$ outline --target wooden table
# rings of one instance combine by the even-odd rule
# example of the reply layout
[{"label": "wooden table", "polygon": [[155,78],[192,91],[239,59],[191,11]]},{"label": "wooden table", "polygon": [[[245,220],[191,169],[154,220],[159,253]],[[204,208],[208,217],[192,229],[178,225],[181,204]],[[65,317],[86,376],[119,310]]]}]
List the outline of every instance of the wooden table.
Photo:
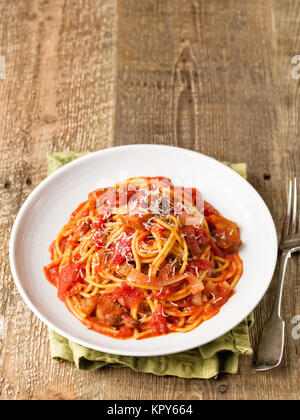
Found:
[{"label": "wooden table", "polygon": [[[267,373],[253,373],[250,358],[241,358],[239,373],[235,376],[221,376],[216,380],[188,380],[136,373],[128,369],[116,370],[108,368],[90,373],[79,371],[71,364],[53,362],[50,356],[47,329],[24,304],[14,285],[9,266],[8,245],[11,227],[21,205],[28,195],[46,176],[46,151],[93,151],[121,144],[150,143],[174,145],[196,150],[221,160],[247,163],[249,181],[265,199],[279,228],[283,223],[287,180],[295,174],[300,175],[299,81],[291,59],[300,53],[300,35],[299,0],[155,0],[95,0],[87,2],[75,0],[34,0],[10,1],[0,0],[0,54],[6,60],[6,79],[0,79],[0,150],[1,196],[0,219],[1,226],[0,255],[0,399],[287,399],[299,399],[299,366],[300,340],[292,339],[293,319],[300,311],[299,259],[291,262],[284,295],[284,316],[287,322],[286,350],[282,366]],[[257,341],[258,334],[269,313],[275,289],[275,281],[256,311],[256,324],[252,331],[253,344]]]}]

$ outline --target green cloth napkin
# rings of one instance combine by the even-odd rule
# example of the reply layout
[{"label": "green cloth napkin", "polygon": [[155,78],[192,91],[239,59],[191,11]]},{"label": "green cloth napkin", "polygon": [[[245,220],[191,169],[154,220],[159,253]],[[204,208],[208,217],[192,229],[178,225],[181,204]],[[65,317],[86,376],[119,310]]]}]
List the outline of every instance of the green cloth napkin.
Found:
[{"label": "green cloth napkin", "polygon": [[[254,320],[253,313],[249,317],[227,334],[208,344],[191,350],[171,355],[150,357],[134,357],[115,355],[89,349],[73,342],[53,331],[49,329],[49,334],[52,357],[59,362],[65,360],[76,363],[77,368],[84,370],[93,370],[107,366],[118,368],[125,367],[129,367],[136,371],[145,372],[160,375],[171,375],[183,378],[198,378],[207,379],[212,378],[221,373],[229,373],[233,374],[237,373],[239,355],[252,355],[252,350],[249,337],[249,330],[253,324]],[[87,153],[64,152],[59,153],[48,153],[47,157],[48,169],[48,176],[52,173],[64,165],[86,154]],[[242,163],[238,164],[233,164],[225,163],[229,166],[245,178],[246,178],[246,164]]]}]

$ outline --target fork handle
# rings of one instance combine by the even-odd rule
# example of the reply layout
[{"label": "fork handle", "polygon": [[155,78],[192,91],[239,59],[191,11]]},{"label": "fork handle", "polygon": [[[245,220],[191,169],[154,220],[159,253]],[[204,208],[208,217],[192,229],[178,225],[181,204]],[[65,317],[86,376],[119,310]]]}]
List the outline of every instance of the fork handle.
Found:
[{"label": "fork handle", "polygon": [[262,371],[269,370],[279,365],[282,359],[284,347],[285,323],[281,316],[281,307],[283,288],[287,265],[288,259],[290,258],[291,254],[289,250],[284,250],[281,255],[280,261],[279,280],[274,304],[271,317],[264,326],[256,352],[253,367],[257,371]]},{"label": "fork handle", "polygon": [[276,314],[280,320],[281,318],[281,309],[282,301],[283,289],[285,277],[287,266],[288,261],[291,256],[291,251],[289,250],[283,250],[280,259],[279,277],[276,295],[272,312],[272,317],[276,317]]}]

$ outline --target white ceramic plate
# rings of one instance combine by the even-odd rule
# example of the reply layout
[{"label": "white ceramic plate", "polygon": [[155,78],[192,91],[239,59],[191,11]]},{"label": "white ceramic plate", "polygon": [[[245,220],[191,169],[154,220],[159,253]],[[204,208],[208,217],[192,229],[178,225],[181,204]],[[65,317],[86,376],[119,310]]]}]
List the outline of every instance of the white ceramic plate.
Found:
[{"label": "white ceramic plate", "polygon": [[[51,328],[71,340],[93,349],[120,355],[141,356],[163,355],[183,351],[212,341],[230,330],[246,318],[261,300],[268,288],[275,268],[277,253],[277,235],[272,218],[263,200],[250,184],[231,169],[213,159],[195,152],[173,147],[148,145],[134,145],[113,148],[93,153],[68,164],[46,179],[32,192],[20,210],[12,230],[10,245],[10,257],[11,269],[17,286],[24,300],[34,313]],[[244,273],[236,288],[236,294],[224,305],[219,314],[189,333],[176,333],[138,341],[134,339],[120,340],[110,338],[89,330],[76,319],[57,298],[57,290],[44,278],[43,267],[50,262],[48,247],[78,204],[87,199],[88,193],[100,187],[112,185],[121,179],[136,176],[167,176],[177,185],[194,186],[200,189],[206,199],[225,216],[237,222],[240,226],[243,243],[240,255],[244,263]]]}]

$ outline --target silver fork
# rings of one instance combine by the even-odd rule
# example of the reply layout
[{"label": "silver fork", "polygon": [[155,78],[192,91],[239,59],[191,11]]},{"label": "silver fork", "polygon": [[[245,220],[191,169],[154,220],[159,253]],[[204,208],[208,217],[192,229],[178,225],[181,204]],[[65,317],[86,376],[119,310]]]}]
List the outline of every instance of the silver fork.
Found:
[{"label": "silver fork", "polygon": [[255,355],[253,366],[254,371],[264,371],[272,369],[280,365],[283,356],[285,328],[285,322],[282,318],[281,313],[281,308],[283,288],[287,265],[289,259],[293,253],[300,250],[300,218],[297,224],[297,182],[295,178],[289,182],[289,192],[287,210],[280,247],[281,253],[278,285],[272,313],[270,318],[266,323],[263,329]]}]

